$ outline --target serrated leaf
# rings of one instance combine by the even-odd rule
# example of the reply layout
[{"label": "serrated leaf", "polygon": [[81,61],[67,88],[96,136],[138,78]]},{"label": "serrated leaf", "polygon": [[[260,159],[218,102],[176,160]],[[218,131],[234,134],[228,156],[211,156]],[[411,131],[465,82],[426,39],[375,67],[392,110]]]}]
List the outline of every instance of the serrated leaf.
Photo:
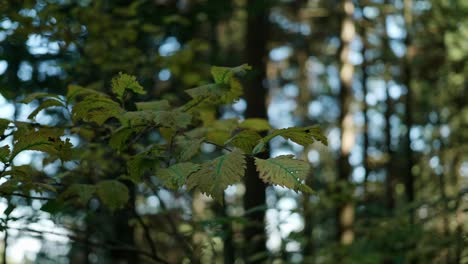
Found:
[{"label": "serrated leaf", "polygon": [[248,129],[256,131],[266,131],[271,129],[271,127],[267,120],[259,118],[250,118],[241,122],[239,125],[240,128]]},{"label": "serrated leaf", "polygon": [[176,190],[183,186],[188,176],[194,172],[200,169],[200,165],[188,162],[180,163],[172,165],[168,168],[158,169],[157,171],[157,175],[163,182],[164,186],[170,189]]},{"label": "serrated leaf", "polygon": [[84,98],[87,96],[93,95],[96,96],[103,96],[105,97],[106,95],[102,93],[95,90],[90,89],[77,85],[69,85],[68,87],[67,96],[66,94],[67,101],[71,101],[74,100],[79,97],[80,98]]},{"label": "serrated leaf", "polygon": [[189,177],[187,181],[187,186],[190,190],[195,188],[206,194],[211,196],[220,203],[223,203],[223,197],[224,191],[227,187],[240,181],[244,175],[246,163],[243,152],[236,150],[234,151],[223,155],[211,161],[203,163],[200,169]]},{"label": "serrated leaf", "polygon": [[118,103],[114,101],[107,97],[95,94],[91,94],[86,96],[83,100],[77,103],[73,108],[72,113],[72,117],[73,121],[82,120],[86,122],[94,122],[99,125],[101,125],[110,118],[113,117],[117,118],[121,116],[124,112]]},{"label": "serrated leaf", "polygon": [[306,146],[318,141],[325,145],[328,145],[327,139],[321,131],[319,127],[315,126],[311,126],[307,127],[293,127],[282,129],[275,130],[269,135],[262,139],[266,142],[277,136],[281,136],[286,139],[289,139],[294,142],[303,146]]},{"label": "serrated leaf", "polygon": [[20,127],[14,134],[13,146],[14,146],[11,154],[11,158],[13,158],[21,152],[26,150],[30,150],[41,151],[61,158],[68,161],[71,156],[71,151],[72,145],[69,139],[63,140],[60,138],[63,134],[63,131],[60,129],[48,128],[42,127],[38,129],[31,128],[25,127]]},{"label": "serrated leaf", "polygon": [[120,151],[125,147],[128,140],[131,136],[133,134],[136,132],[135,129],[130,128],[126,127],[122,127],[118,129],[111,135],[109,142],[109,146],[114,149]]},{"label": "serrated leaf", "polygon": [[143,110],[162,111],[168,110],[171,108],[169,102],[166,100],[157,100],[159,101],[141,102],[136,103],[137,110]]},{"label": "serrated leaf", "polygon": [[145,94],[144,88],[136,81],[136,78],[137,77],[122,73],[118,73],[120,74],[116,77],[112,79],[112,90],[114,94],[116,94],[118,98],[122,99],[124,94],[126,90],[130,90],[138,94]]},{"label": "serrated leaf", "polygon": [[253,149],[258,143],[262,138],[259,134],[254,131],[248,130],[243,130],[227,141],[226,140],[225,145],[229,144],[241,149],[242,150],[246,153],[251,153]]},{"label": "serrated leaf", "polygon": [[264,151],[265,149],[266,143],[263,139],[261,140],[260,140],[258,144],[253,148],[252,153],[253,155],[254,153],[254,155]]},{"label": "serrated leaf", "polygon": [[27,104],[33,101],[38,99],[47,98],[47,97],[59,99],[59,96],[54,94],[51,94],[43,92],[36,92],[34,93],[28,94],[22,101],[21,99],[21,103]]},{"label": "serrated leaf", "polygon": [[64,107],[63,103],[57,100],[53,99],[49,99],[44,101],[28,116],[28,119],[35,119],[36,115],[42,110],[51,107]]},{"label": "serrated leaf", "polygon": [[132,156],[127,162],[127,171],[130,179],[135,183],[140,183],[143,175],[147,170],[152,169],[156,166],[156,162],[159,157],[164,156],[162,153],[165,150],[163,146],[155,146],[150,149]]},{"label": "serrated leaf", "polygon": [[251,69],[250,65],[244,64],[236,67],[225,67],[213,66],[211,69],[211,73],[216,83],[220,83],[229,84],[232,78],[235,74],[238,74],[243,73]]},{"label": "serrated leaf", "polygon": [[293,155],[286,155],[273,158],[266,159],[255,158],[255,163],[260,177],[264,182],[272,184],[278,185],[289,188],[295,190],[307,192],[312,192],[312,190],[306,185],[302,183],[308,175],[310,170],[310,166],[307,162],[300,160],[293,159]]},{"label": "serrated leaf", "polygon": [[179,160],[182,161],[188,161],[192,159],[193,157],[199,153],[201,145],[205,139],[204,138],[196,139],[187,138],[181,137],[177,137],[176,142],[176,144],[179,148],[181,150],[179,154]]},{"label": "serrated leaf", "polygon": [[96,184],[96,193],[101,201],[110,211],[114,211],[121,208],[125,206],[128,201],[129,197],[129,192],[127,187],[122,183],[118,181],[114,180],[105,180]]},{"label": "serrated leaf", "polygon": [[94,185],[86,184],[73,184],[69,187],[60,195],[61,199],[68,199],[72,198],[76,202],[81,205],[86,205],[91,198],[92,198],[95,193],[96,189]]},{"label": "serrated leaf", "polygon": [[155,115],[153,111],[145,110],[141,111],[135,111],[125,112],[121,115],[118,118],[122,125],[126,127],[132,127],[146,125],[150,125],[154,123]]},{"label": "serrated leaf", "polygon": [[173,128],[184,128],[188,127],[191,123],[192,119],[192,117],[190,114],[178,111],[156,111],[158,112],[154,112],[154,120],[156,124],[164,127]]}]

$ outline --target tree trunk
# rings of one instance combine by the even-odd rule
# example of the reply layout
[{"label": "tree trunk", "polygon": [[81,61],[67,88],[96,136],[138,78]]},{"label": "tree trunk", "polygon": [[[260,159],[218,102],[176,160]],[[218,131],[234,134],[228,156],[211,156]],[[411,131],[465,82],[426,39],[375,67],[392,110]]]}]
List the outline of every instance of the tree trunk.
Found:
[{"label": "tree trunk", "polygon": [[[245,88],[245,98],[247,102],[247,108],[245,114],[245,118],[267,118],[266,103],[267,90],[264,84],[266,80],[267,41],[268,37],[268,0],[252,0],[247,2],[247,9],[246,48],[247,62],[253,67],[253,73]],[[247,215],[248,223],[244,232],[246,242],[246,257],[266,251],[266,237],[264,227],[265,210],[254,210],[256,211]],[[244,206],[246,210],[257,208],[266,204],[266,198],[265,194],[266,186],[264,182],[260,180],[252,158],[248,158],[245,179],[245,186],[246,190],[244,198]],[[268,153],[264,153],[264,158],[269,157]]]},{"label": "tree trunk", "polygon": [[[407,92],[405,100],[405,106],[406,110],[405,123],[407,129],[406,134],[406,150],[407,160],[405,180],[404,182],[406,198],[408,203],[411,204],[415,201],[414,176],[412,172],[412,167],[414,166],[413,153],[411,147],[411,141],[410,134],[413,123],[412,108],[412,99],[411,76],[412,75],[411,68],[411,63],[413,55],[413,50],[411,36],[412,14],[412,0],[404,0],[404,16],[406,27],[407,35],[405,39],[405,44],[407,50],[404,63],[403,83],[407,89]],[[410,223],[414,224],[414,217],[413,210],[410,210]]]},{"label": "tree trunk", "polygon": [[[340,54],[340,69],[339,73],[340,83],[340,108],[341,110],[339,123],[341,131],[341,141],[338,170],[338,182],[340,190],[343,196],[345,195],[342,190],[349,181],[349,177],[351,172],[351,167],[348,160],[355,141],[354,127],[352,113],[350,107],[352,99],[352,84],[354,72],[354,67],[349,60],[349,54],[351,50],[351,42],[355,35],[355,27],[353,21],[354,5],[352,0],[343,0],[343,12],[342,16],[340,37],[341,41]],[[353,223],[354,221],[354,206],[349,197],[342,197],[338,206],[337,215],[338,219],[337,234],[339,242],[344,245],[348,245],[352,243],[354,239]]]}]

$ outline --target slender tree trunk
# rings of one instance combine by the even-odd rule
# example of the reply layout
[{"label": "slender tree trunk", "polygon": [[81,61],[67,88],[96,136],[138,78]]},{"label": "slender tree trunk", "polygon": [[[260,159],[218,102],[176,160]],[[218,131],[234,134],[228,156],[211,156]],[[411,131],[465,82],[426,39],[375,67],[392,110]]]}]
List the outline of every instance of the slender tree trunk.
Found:
[{"label": "slender tree trunk", "polygon": [[[355,141],[354,127],[352,114],[350,106],[352,99],[352,84],[354,72],[354,67],[349,60],[349,54],[351,50],[351,42],[355,35],[355,28],[353,19],[354,7],[352,0],[343,0],[343,14],[340,40],[341,38],[340,57],[340,70],[339,75],[341,88],[340,93],[340,105],[341,111],[340,115],[341,141],[338,171],[338,180],[340,185],[340,189],[349,182],[349,178],[351,171],[351,167],[348,160]],[[338,204],[337,216],[338,220],[337,233],[339,242],[344,245],[348,245],[352,243],[354,239],[353,222],[354,224],[354,206],[349,196]]]},{"label": "slender tree trunk", "polygon": [[[251,0],[247,2],[247,24],[246,43],[247,61],[253,68],[252,78],[248,82],[245,89],[245,96],[247,103],[247,108],[245,114],[245,118],[267,118],[266,103],[267,90],[265,86],[266,76],[267,45],[268,33],[268,0]],[[249,223],[244,230],[245,240],[247,241],[246,248],[247,257],[266,251],[266,236],[264,228],[265,210],[257,210],[247,216]],[[244,206],[246,210],[266,205],[266,198],[265,194],[266,186],[264,182],[259,178],[252,158],[248,158],[245,179],[245,186],[246,190],[244,198]],[[268,153],[263,153],[264,157],[268,157]]]},{"label": "slender tree trunk", "polygon": [[[407,129],[406,134],[406,153],[407,157],[406,174],[404,178],[405,191],[407,202],[410,204],[414,203],[415,197],[414,176],[412,172],[412,169],[414,165],[413,154],[411,147],[411,142],[410,133],[413,123],[412,106],[413,102],[412,95],[411,78],[412,74],[411,63],[413,56],[413,51],[411,35],[412,21],[412,0],[404,0],[404,16],[406,27],[407,35],[405,39],[405,44],[407,50],[404,63],[403,84],[407,87],[407,92],[405,100],[406,113],[405,120],[405,124]],[[414,215],[413,210],[410,210],[410,223],[414,223]]]},{"label": "slender tree trunk", "polygon": [[367,79],[368,81],[368,74],[367,70],[368,64],[365,54],[367,49],[367,39],[366,32],[367,34],[366,25],[362,25],[362,33],[361,31],[362,39],[362,49],[361,54],[362,52],[363,61],[361,69],[362,73],[362,80],[363,102],[363,109],[362,109],[364,117],[363,140],[363,164],[365,172],[364,173],[363,190],[364,188],[364,199],[367,200],[368,190],[368,184],[369,170],[370,172],[367,152],[369,147],[369,135],[368,131],[369,129],[368,108],[367,104],[366,99],[368,92]]},{"label": "slender tree trunk", "polygon": [[[131,208],[126,208],[116,212],[113,218],[113,225],[115,237],[115,242],[121,244],[132,247],[136,247],[135,243],[134,234],[134,227],[128,221],[136,214],[131,210],[134,210],[134,206],[131,206]],[[118,249],[116,250],[111,250],[110,255],[112,263],[119,264],[136,264],[140,262],[138,254],[134,252],[128,251],[123,251]],[[129,190],[129,203],[133,205],[135,204],[135,190],[133,184],[127,183],[127,186]]]}]

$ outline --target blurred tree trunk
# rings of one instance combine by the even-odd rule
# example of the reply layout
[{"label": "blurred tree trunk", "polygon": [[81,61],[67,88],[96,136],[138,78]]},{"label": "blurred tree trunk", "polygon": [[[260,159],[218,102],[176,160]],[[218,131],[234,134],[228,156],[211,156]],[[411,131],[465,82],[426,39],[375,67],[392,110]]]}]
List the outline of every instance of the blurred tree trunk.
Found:
[{"label": "blurred tree trunk", "polygon": [[368,88],[367,84],[368,78],[368,63],[366,57],[366,53],[368,44],[367,40],[366,19],[361,26],[361,34],[362,48],[361,52],[363,60],[361,68],[362,74],[362,80],[363,102],[363,106],[362,110],[364,117],[363,140],[363,166],[365,171],[364,174],[363,186],[364,192],[364,199],[367,200],[368,190],[369,164],[367,152],[369,147],[369,132],[368,134],[369,126],[368,111],[368,107],[366,99],[368,92]]},{"label": "blurred tree trunk", "polygon": [[[247,2],[246,48],[247,61],[253,68],[253,73],[245,88],[245,96],[247,103],[247,108],[245,114],[245,118],[267,118],[266,103],[267,90],[265,86],[266,78],[266,62],[268,54],[267,53],[269,0],[252,0]],[[264,252],[266,252],[266,236],[264,227],[265,215],[265,210],[256,210],[247,215],[249,223],[247,225],[244,232],[246,243],[246,251],[247,257]],[[248,158],[245,179],[245,186],[246,190],[244,198],[244,205],[246,211],[266,205],[266,198],[265,194],[266,186],[264,182],[260,180],[252,158]],[[262,158],[267,158],[269,153],[264,153]]]},{"label": "blurred tree trunk", "polygon": [[[383,37],[383,59],[385,62],[384,78],[386,99],[385,102],[385,106],[386,106],[384,115],[385,119],[385,140],[386,148],[388,159],[385,165],[386,169],[385,188],[385,200],[386,206],[388,213],[392,214],[395,207],[395,189],[394,169],[393,171],[394,163],[394,152],[391,145],[391,115],[393,111],[393,104],[392,100],[390,96],[389,86],[389,82],[391,79],[390,66],[388,60],[392,59],[392,52],[390,48],[390,41],[388,33],[388,29],[386,23],[387,14],[385,15],[382,22],[384,30]],[[385,5],[390,4],[388,0],[384,1]]]},{"label": "blurred tree trunk", "polygon": [[338,179],[339,189],[342,195],[338,207],[337,214],[338,220],[337,233],[339,242],[344,245],[348,245],[352,243],[354,239],[353,222],[354,224],[354,206],[349,197],[343,197],[346,196],[343,190],[349,181],[349,177],[351,172],[351,167],[348,160],[355,141],[353,118],[350,106],[352,101],[352,86],[354,71],[354,67],[349,60],[349,56],[351,49],[351,42],[355,35],[355,27],[353,19],[354,7],[352,0],[344,0],[342,3],[342,15],[340,35],[341,44],[339,56],[340,62],[340,69],[339,73],[340,83],[340,109],[341,109],[339,122],[341,133],[341,141],[338,171]]},{"label": "blurred tree trunk", "polygon": [[[131,211],[134,210],[135,198],[135,190],[133,184],[127,183],[127,186],[129,190],[129,199],[128,203],[132,205],[132,206],[121,210],[115,213],[114,217],[111,218],[112,220],[115,238],[115,243],[129,247],[138,248],[135,242],[134,233],[134,227],[131,225],[130,220],[135,213]],[[120,249],[110,250],[111,263],[120,264],[135,264],[140,263],[138,254],[132,251],[124,251]]]},{"label": "blurred tree trunk", "polygon": [[[413,154],[411,147],[411,139],[410,134],[413,123],[412,106],[412,94],[411,79],[412,73],[411,64],[414,54],[414,48],[412,45],[411,33],[412,23],[412,0],[404,0],[404,17],[406,28],[406,36],[405,40],[406,50],[406,55],[404,59],[403,74],[403,84],[407,90],[405,101],[406,115],[405,114],[406,136],[406,158],[407,162],[406,167],[406,174],[404,177],[405,193],[408,204],[413,204],[415,199],[414,176],[412,172],[412,169],[414,165]],[[412,208],[410,211],[410,223],[414,223],[414,216]]]}]

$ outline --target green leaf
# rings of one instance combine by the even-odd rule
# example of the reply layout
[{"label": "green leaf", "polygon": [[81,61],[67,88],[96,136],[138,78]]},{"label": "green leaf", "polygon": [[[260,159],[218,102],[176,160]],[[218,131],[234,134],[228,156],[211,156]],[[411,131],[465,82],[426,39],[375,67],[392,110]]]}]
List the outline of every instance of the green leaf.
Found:
[{"label": "green leaf", "polygon": [[33,120],[40,111],[47,108],[56,106],[57,107],[64,107],[63,103],[57,100],[53,99],[48,99],[44,101],[28,116],[28,120],[29,119]]},{"label": "green leaf", "polygon": [[154,112],[154,120],[157,125],[165,127],[174,128],[185,128],[189,126],[187,125],[190,125],[192,120],[192,116],[190,114],[178,111],[156,111],[158,112]]},{"label": "green leaf", "polygon": [[135,183],[140,183],[143,175],[148,169],[153,170],[157,163],[156,163],[159,158],[165,154],[161,153],[165,151],[164,147],[159,145],[160,146],[155,146],[147,150],[137,154],[129,158],[127,162],[127,171],[129,175],[128,179]]},{"label": "green leaf", "polygon": [[60,196],[61,199],[67,199],[74,198],[75,202],[81,205],[86,205],[91,198],[92,198],[95,193],[96,189],[94,185],[86,184],[73,184],[65,190]]},{"label": "green leaf", "polygon": [[105,96],[97,94],[89,94],[83,100],[79,102],[73,107],[72,114],[72,118],[74,122],[81,120],[88,122],[94,122],[99,125],[101,125],[110,118],[113,117],[117,118],[121,116],[124,112],[120,107],[118,103]]},{"label": "green leaf", "polygon": [[199,153],[201,145],[205,139],[205,138],[196,139],[180,137],[176,137],[176,144],[180,150],[179,156],[179,160],[182,161],[188,161],[193,158],[193,157]]},{"label": "green leaf", "polygon": [[57,156],[64,160],[69,160],[71,156],[71,151],[72,145],[68,138],[64,141],[60,138],[63,134],[63,130],[59,129],[43,127],[39,128],[31,128],[23,126],[16,131],[14,135],[13,146],[13,150],[11,154],[12,159],[21,152],[27,150],[32,150],[45,152],[51,155]]},{"label": "green leaf", "polygon": [[262,138],[259,134],[254,131],[248,130],[243,130],[227,141],[226,140],[225,145],[230,144],[241,149],[242,150],[246,153],[251,153],[253,149]]},{"label": "green leaf", "polygon": [[141,111],[135,111],[125,112],[121,115],[118,117],[122,125],[122,126],[129,127],[144,126],[148,126],[152,124],[154,124],[155,114],[153,111],[145,110]]},{"label": "green leaf", "polygon": [[158,177],[163,180],[164,186],[170,189],[176,190],[183,186],[188,176],[196,171],[200,169],[200,165],[188,162],[180,163],[172,165],[168,168],[159,169],[157,172]]},{"label": "green leaf", "polygon": [[241,122],[239,125],[240,128],[248,129],[256,131],[266,131],[271,129],[271,127],[267,120],[259,118],[250,118]]},{"label": "green leaf", "polygon": [[200,169],[189,177],[187,181],[187,186],[190,190],[195,188],[206,194],[211,196],[220,203],[223,203],[223,197],[224,191],[228,186],[238,182],[241,180],[244,174],[246,163],[243,153],[237,149],[232,152],[221,156],[211,161],[203,163]]},{"label": "green leaf", "polygon": [[45,98],[52,98],[59,99],[59,96],[54,94],[51,94],[43,92],[37,92],[29,94],[22,100],[21,99],[21,103],[27,104],[35,100]]},{"label": "green leaf", "polygon": [[109,146],[114,149],[120,151],[124,149],[127,145],[126,143],[133,133],[134,134],[136,132],[134,129],[126,127],[122,127],[118,129],[111,135],[109,142]]},{"label": "green leaf", "polygon": [[244,73],[249,70],[251,70],[251,66],[247,65],[248,64],[244,64],[239,66],[230,68],[231,67],[223,67],[213,66],[211,69],[211,73],[216,83],[227,84],[229,84],[232,78],[235,74],[240,74]]},{"label": "green leaf", "polygon": [[4,163],[8,162],[10,153],[10,147],[7,145],[3,145],[5,146],[0,147],[0,162]]},{"label": "green leaf", "polygon": [[281,136],[286,139],[289,139],[294,142],[303,146],[306,146],[318,141],[325,145],[328,145],[327,139],[322,133],[320,128],[316,126],[311,126],[302,128],[298,127],[292,127],[283,129],[275,130],[269,135],[262,139],[266,142],[277,136]]},{"label": "green leaf", "polygon": [[95,90],[90,89],[82,87],[78,85],[69,85],[66,97],[68,102],[69,102],[78,98],[80,98],[82,99],[86,97],[91,95],[98,96],[106,97],[108,96],[104,94]]},{"label": "green leaf", "polygon": [[12,122],[9,120],[0,118],[0,136],[4,134],[5,130],[9,127],[7,126]]},{"label": "green leaf", "polygon": [[127,202],[129,198],[129,193],[128,189],[125,185],[118,181],[114,180],[106,180],[99,182],[96,186],[96,193],[99,198],[104,205],[111,211],[115,211],[117,209],[124,207]]},{"label": "green leaf", "polygon": [[141,102],[136,103],[137,110],[143,110],[162,111],[168,110],[171,108],[169,102],[166,100],[157,100],[159,101]]},{"label": "green leaf", "polygon": [[309,173],[310,167],[308,163],[304,161],[300,160],[293,159],[293,155],[278,156],[280,157],[265,159],[255,158],[255,163],[260,177],[263,181],[267,183],[279,185],[285,187],[295,190],[302,191],[309,193],[313,191],[306,185],[301,182],[305,180]]},{"label": "green leaf", "polygon": [[138,94],[145,94],[144,88],[136,81],[136,77],[127,74],[121,73],[118,74],[120,75],[112,79],[112,89],[113,93],[117,95],[118,98],[122,100],[124,94],[126,90],[130,90]]}]

